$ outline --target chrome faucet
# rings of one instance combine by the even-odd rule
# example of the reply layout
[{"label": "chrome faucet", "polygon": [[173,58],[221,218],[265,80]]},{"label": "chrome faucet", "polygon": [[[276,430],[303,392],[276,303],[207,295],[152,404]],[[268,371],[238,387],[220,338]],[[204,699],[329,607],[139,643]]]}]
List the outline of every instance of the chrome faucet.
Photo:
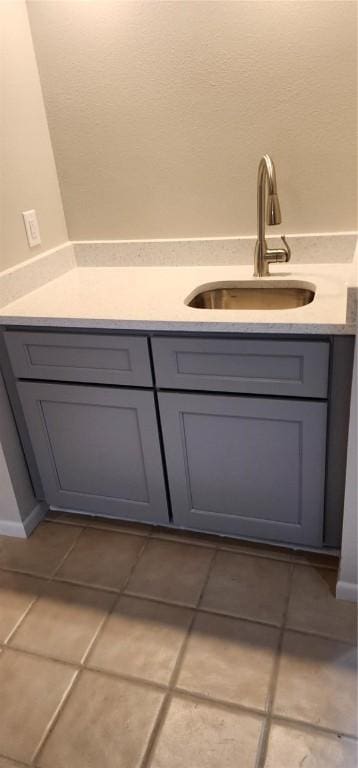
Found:
[{"label": "chrome faucet", "polygon": [[264,155],[260,161],[258,170],[257,189],[257,216],[258,234],[255,247],[254,258],[254,276],[260,277],[269,275],[269,263],[288,262],[291,256],[291,251],[285,236],[281,237],[285,247],[280,249],[268,249],[265,237],[265,211],[266,183],[268,187],[268,192],[266,208],[266,221],[268,225],[276,225],[281,223],[281,213],[277,191],[276,176],[274,164],[269,155]]}]

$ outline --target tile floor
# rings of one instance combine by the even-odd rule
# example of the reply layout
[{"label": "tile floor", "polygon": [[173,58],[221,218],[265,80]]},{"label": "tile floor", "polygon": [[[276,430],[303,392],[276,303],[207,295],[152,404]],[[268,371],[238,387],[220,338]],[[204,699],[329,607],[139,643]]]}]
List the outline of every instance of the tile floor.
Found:
[{"label": "tile floor", "polygon": [[26,541],[0,537],[0,768],[35,766],[42,768],[338,768],[356,768],[358,761],[357,685],[354,669],[356,664],[356,607],[334,599],[337,561],[331,558],[199,535],[172,535],[163,530],[55,513]]}]

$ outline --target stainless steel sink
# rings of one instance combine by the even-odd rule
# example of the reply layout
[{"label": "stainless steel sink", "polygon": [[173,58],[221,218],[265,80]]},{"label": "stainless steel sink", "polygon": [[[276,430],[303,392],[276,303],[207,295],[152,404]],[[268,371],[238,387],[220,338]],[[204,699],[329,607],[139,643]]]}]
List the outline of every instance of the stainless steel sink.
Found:
[{"label": "stainless steel sink", "polygon": [[199,309],[221,309],[234,310],[238,309],[251,310],[268,310],[285,309],[301,307],[312,302],[315,296],[314,287],[308,284],[306,286],[296,285],[287,286],[278,284],[273,285],[266,282],[259,284],[246,283],[207,287],[203,286],[201,290],[186,301],[188,306]]}]

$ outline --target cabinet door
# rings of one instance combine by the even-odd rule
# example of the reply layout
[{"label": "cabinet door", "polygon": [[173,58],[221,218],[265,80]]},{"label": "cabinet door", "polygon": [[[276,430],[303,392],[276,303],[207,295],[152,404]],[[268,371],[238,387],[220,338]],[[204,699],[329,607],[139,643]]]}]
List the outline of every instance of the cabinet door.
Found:
[{"label": "cabinet door", "polygon": [[47,383],[19,382],[18,388],[40,472],[47,502],[52,506],[150,522],[168,522],[168,515],[162,464],[153,393],[144,391]]},{"label": "cabinet door", "polygon": [[160,393],[159,400],[174,520],[180,526],[219,533],[318,546],[322,545],[325,464],[326,404],[316,402],[194,394]]}]

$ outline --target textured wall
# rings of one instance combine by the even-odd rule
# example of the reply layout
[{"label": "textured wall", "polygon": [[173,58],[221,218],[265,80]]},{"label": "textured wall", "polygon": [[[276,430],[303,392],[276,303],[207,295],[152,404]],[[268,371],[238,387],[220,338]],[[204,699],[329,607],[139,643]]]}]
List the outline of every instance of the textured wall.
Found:
[{"label": "textured wall", "polygon": [[[1,210],[0,247],[0,271],[67,240],[67,234],[59,188],[42,95],[25,2],[21,0],[5,0],[0,3],[1,66],[0,79],[0,112],[1,116],[0,135],[0,206]],[[28,246],[21,212],[33,208],[37,210],[42,239],[42,245],[31,249]]]},{"label": "textured wall", "polygon": [[269,151],[276,162],[285,230],[292,232],[340,231],[355,228],[355,3],[346,1],[294,0],[271,2],[185,2],[133,2],[29,0],[28,7],[70,234],[72,239],[105,239],[252,234],[255,228],[257,163],[261,154]]}]

